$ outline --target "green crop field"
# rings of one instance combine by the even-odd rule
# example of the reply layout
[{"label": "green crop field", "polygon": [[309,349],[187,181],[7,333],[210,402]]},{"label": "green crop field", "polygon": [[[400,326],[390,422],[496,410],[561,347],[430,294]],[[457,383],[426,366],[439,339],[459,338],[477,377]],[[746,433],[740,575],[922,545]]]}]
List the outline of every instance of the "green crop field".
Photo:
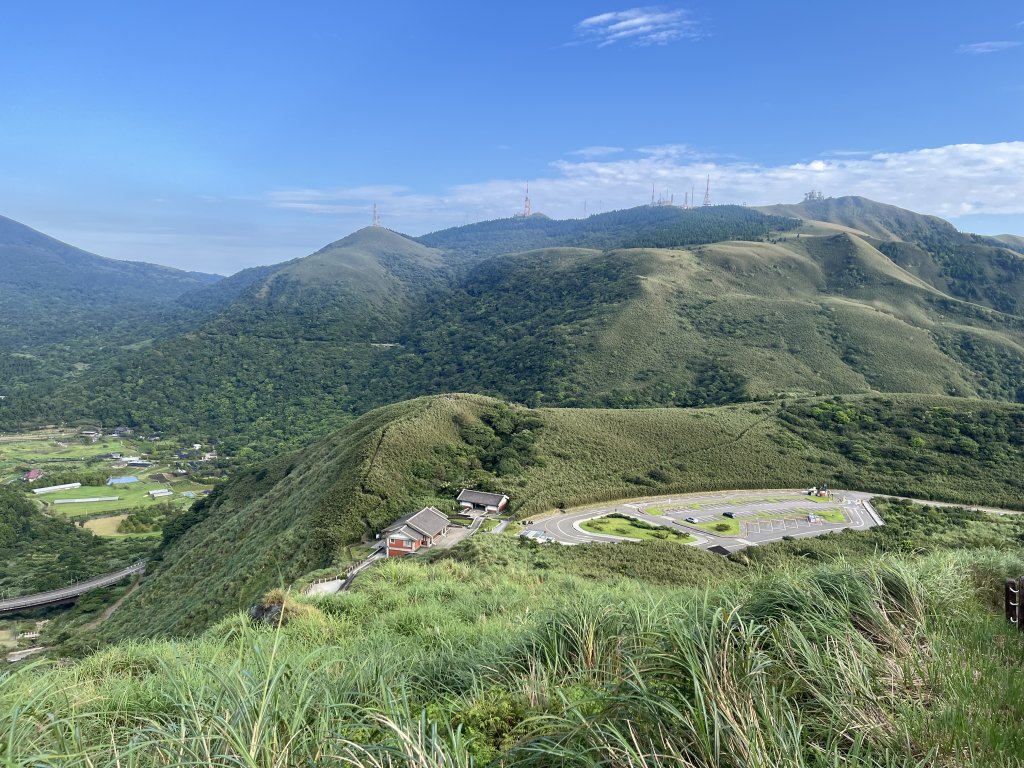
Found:
[{"label": "green crop field", "polygon": [[[145,507],[169,502],[179,506],[188,506],[194,500],[177,494],[153,499],[149,495],[149,491],[168,488],[167,484],[139,480],[140,482],[125,485],[105,486],[87,486],[31,497],[36,501],[45,504],[48,511],[73,519],[103,513],[138,507]],[[117,501],[88,502],[68,504],[53,504],[55,500],[106,497],[119,496]]]},{"label": "green crop field", "polygon": [[41,469],[44,473],[85,466],[93,458],[103,454],[119,452],[128,456],[141,450],[136,442],[125,439],[103,438],[95,442],[85,442],[74,432],[63,432],[51,430],[41,430],[32,432],[7,434],[0,436],[0,481],[19,479],[28,469]]}]

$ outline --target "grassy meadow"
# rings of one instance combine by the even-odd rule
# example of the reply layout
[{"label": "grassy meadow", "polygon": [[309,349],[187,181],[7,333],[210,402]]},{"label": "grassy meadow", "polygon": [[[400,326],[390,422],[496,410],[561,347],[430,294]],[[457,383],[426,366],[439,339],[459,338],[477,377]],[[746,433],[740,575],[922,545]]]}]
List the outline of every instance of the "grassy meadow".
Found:
[{"label": "grassy meadow", "polygon": [[[240,613],[227,617],[192,641],[125,642],[71,664],[30,663],[0,678],[0,739],[8,764],[139,768],[164,765],[405,767],[548,766],[688,766],[698,768],[1000,766],[1024,747],[1024,699],[1017,670],[1024,661],[1024,644],[998,613],[1003,576],[1024,574],[1024,555],[1005,538],[998,549],[937,550],[923,557],[875,553],[851,559],[814,540],[762,548],[765,561],[752,565],[664,542],[558,548],[487,535],[427,561],[382,562],[362,575],[354,592],[304,599],[274,591],[262,602],[282,607],[277,619],[261,624]],[[685,565],[671,584],[646,582],[646,568],[670,571],[680,559]],[[613,575],[608,562],[618,558],[633,576]],[[605,579],[585,576],[588,567],[607,569]]]}]

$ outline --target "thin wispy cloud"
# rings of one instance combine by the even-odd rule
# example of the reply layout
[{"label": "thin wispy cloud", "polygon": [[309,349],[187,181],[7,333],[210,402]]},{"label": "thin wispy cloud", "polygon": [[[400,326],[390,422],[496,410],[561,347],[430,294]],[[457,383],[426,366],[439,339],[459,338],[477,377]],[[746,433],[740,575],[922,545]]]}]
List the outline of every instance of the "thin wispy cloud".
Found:
[{"label": "thin wispy cloud", "polygon": [[589,146],[571,152],[572,155],[590,158],[595,157],[603,157],[621,153],[625,151],[623,147],[603,146]]},{"label": "thin wispy cloud", "polygon": [[834,149],[821,153],[825,156],[846,157],[861,157],[874,155],[882,150],[877,149],[868,150],[850,149]]},{"label": "thin wispy cloud", "polygon": [[639,46],[662,45],[675,41],[687,39],[694,40],[703,36],[700,26],[686,10],[660,7],[636,7],[625,10],[604,13],[589,17],[578,23],[575,28],[577,42],[591,43],[601,47],[622,43]]},{"label": "thin wispy cloud", "polygon": [[989,41],[962,45],[957,48],[957,53],[974,55],[989,54],[999,52],[1017,47],[1023,44],[1019,41]]}]

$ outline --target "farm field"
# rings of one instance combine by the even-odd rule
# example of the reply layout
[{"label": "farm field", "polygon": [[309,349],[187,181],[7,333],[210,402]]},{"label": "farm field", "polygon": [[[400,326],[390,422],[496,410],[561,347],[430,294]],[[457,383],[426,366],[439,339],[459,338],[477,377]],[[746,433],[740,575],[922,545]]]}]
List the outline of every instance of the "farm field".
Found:
[{"label": "farm field", "polygon": [[0,482],[6,482],[20,478],[24,471],[31,468],[38,468],[44,471],[82,466],[86,461],[101,454],[117,452],[128,454],[141,450],[134,441],[127,439],[106,438],[93,443],[82,442],[75,432],[64,432],[48,430],[0,435]]},{"label": "farm field", "polygon": [[88,520],[84,524],[85,528],[95,534],[101,536],[119,538],[136,537],[159,536],[159,532],[143,533],[121,533],[118,529],[119,525],[128,515],[113,515],[111,516],[99,517]]},{"label": "farm field", "polygon": [[[147,479],[150,475],[168,471],[167,467],[154,466],[143,470],[123,470],[124,474],[139,477],[136,483],[98,486],[90,485],[36,496],[30,494],[33,501],[41,505],[47,512],[70,519],[78,519],[95,515],[168,503],[181,507],[188,507],[201,492],[209,490],[212,486],[185,480],[173,483],[159,482]],[[53,503],[77,499],[107,498],[117,496],[116,500],[70,503]],[[150,490],[172,490],[174,495],[152,498],[149,494]],[[193,493],[193,497],[183,496],[186,492]]]},{"label": "farm field", "polygon": [[[46,505],[46,510],[52,513],[73,519],[101,513],[165,503],[188,505],[194,500],[176,493],[172,496],[167,496],[154,499],[149,496],[149,491],[170,488],[168,484],[140,480],[140,482],[127,485],[103,486],[84,486],[41,496],[36,499]],[[81,499],[118,496],[117,501],[103,501],[66,504],[53,504],[58,500]]]}]

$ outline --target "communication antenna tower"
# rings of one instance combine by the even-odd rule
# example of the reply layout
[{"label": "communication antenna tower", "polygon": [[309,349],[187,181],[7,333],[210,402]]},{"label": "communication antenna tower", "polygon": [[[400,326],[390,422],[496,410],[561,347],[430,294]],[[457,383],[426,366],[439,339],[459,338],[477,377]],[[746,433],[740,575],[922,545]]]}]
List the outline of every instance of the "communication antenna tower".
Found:
[{"label": "communication antenna tower", "polygon": [[689,202],[689,193],[685,191],[684,196],[684,209],[688,209],[690,207]]},{"label": "communication antenna tower", "polygon": [[711,205],[710,192],[710,175],[708,175],[706,185],[706,189],[703,201],[703,206],[707,207]]},{"label": "communication antenna tower", "polygon": [[377,227],[381,226],[379,213],[378,212],[376,203],[373,204],[372,226]]},{"label": "communication antenna tower", "polygon": [[531,214],[531,208],[528,183],[527,183],[526,187],[524,207],[524,218],[529,218]]},{"label": "communication antenna tower", "polygon": [[655,185],[653,182],[652,185],[651,206],[655,206]]}]

